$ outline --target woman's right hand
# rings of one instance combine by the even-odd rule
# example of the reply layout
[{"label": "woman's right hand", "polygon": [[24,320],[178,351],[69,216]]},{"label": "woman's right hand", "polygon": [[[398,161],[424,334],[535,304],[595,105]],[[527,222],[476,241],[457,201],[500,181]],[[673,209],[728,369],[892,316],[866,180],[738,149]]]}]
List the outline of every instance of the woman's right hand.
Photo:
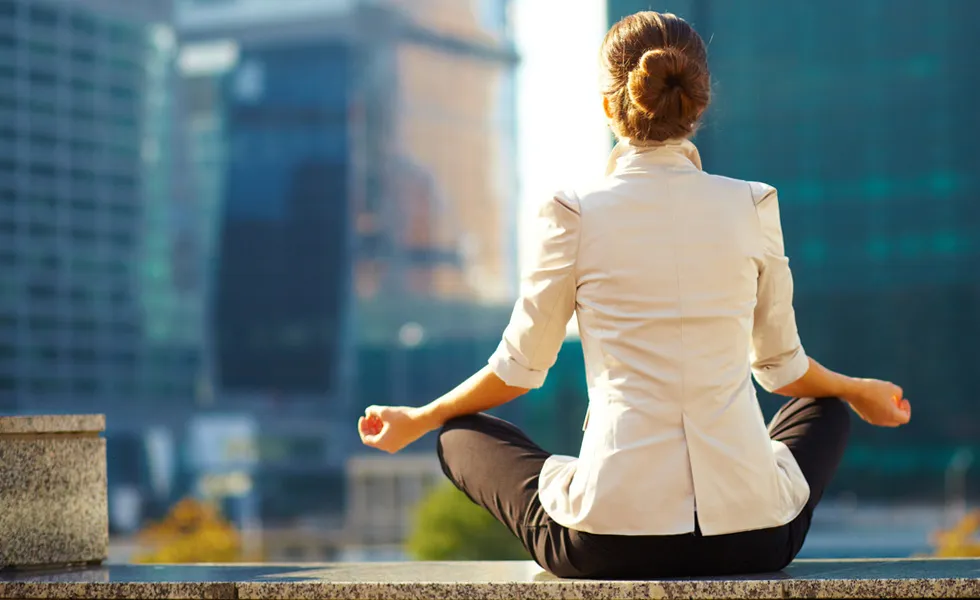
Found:
[{"label": "woman's right hand", "polygon": [[910,402],[904,398],[902,387],[889,382],[872,379],[858,379],[853,382],[853,387],[843,398],[863,420],[873,425],[884,427],[898,427],[909,422],[911,414]]}]

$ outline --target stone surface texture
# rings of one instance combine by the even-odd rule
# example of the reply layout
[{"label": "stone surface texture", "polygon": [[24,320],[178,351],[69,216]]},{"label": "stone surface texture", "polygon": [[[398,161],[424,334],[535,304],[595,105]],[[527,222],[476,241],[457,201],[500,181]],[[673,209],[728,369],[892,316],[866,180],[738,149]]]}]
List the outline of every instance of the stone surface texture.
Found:
[{"label": "stone surface texture", "polygon": [[0,599],[119,598],[162,598],[177,600],[193,598],[275,600],[499,599],[504,600],[567,599],[592,599],[601,600],[675,598],[713,599],[742,598],[980,598],[980,559],[947,560],[949,559],[798,561],[782,572],[752,576],[648,581],[581,581],[557,579],[530,562],[403,563],[377,564],[140,566],[124,565],[61,572],[0,574]]},{"label": "stone surface texture", "polygon": [[35,416],[0,417],[0,436],[7,434],[38,433],[66,433],[70,434],[92,432],[97,433],[105,430],[105,415],[39,415]]},{"label": "stone surface texture", "polygon": [[108,539],[106,444],[97,434],[104,426],[104,416],[0,417],[0,567],[30,567],[100,562],[107,557]]}]

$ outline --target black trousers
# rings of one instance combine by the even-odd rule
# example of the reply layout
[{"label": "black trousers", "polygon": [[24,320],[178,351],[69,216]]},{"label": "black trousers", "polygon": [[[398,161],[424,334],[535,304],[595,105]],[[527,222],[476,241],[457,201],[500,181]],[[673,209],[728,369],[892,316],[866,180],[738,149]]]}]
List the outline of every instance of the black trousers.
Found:
[{"label": "black trousers", "polygon": [[550,454],[538,446],[514,425],[483,413],[450,420],[439,433],[438,452],[444,473],[469,498],[492,513],[518,537],[533,559],[543,568],[559,577],[578,578],[640,579],[675,577],[746,574],[776,571],[788,565],[801,549],[815,508],[843,457],[849,431],[850,415],[847,405],[837,398],[792,399],[780,409],[769,426],[770,438],[784,442],[796,459],[810,487],[810,497],[799,517],[784,526],[717,536],[702,536],[699,530],[689,534],[660,536],[621,536],[589,534],[566,528],[553,521],[543,510],[537,494],[539,472]]}]

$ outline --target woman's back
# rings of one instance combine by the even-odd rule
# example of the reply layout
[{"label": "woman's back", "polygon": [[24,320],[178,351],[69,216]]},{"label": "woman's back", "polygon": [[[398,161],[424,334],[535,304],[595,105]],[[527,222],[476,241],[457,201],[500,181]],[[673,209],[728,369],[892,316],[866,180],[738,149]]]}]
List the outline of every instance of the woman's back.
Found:
[{"label": "woman's back", "polygon": [[[621,146],[604,182],[593,189],[564,195],[558,201],[571,209],[555,216],[577,222],[558,226],[575,233],[566,238],[564,253],[574,254],[575,304],[589,384],[590,414],[579,459],[555,458],[542,471],[541,496],[546,510],[562,524],[584,531],[621,534],[682,533],[693,530],[695,505],[703,532],[720,533],[781,524],[792,518],[806,500],[807,485],[782,445],[773,446],[766,431],[751,381],[753,333],[760,281],[770,259],[763,223],[777,207],[774,196],[758,207],[769,187],[702,173],[694,146],[684,140],[637,147]],[[795,334],[795,324],[783,317],[773,324],[793,330],[772,366],[791,381],[806,370],[806,360]],[[762,306],[763,328],[773,319]],[[621,514],[635,515],[627,523]]]},{"label": "woman's back", "polygon": [[647,400],[681,406],[692,403],[720,402],[749,377],[749,347],[762,249],[759,226],[749,183],[703,174],[681,151],[691,146],[685,143],[629,151],[602,187],[580,194],[581,226],[577,264],[577,318],[589,351],[599,353],[608,382],[594,379],[599,373],[590,374],[594,392],[600,396],[637,391]]}]

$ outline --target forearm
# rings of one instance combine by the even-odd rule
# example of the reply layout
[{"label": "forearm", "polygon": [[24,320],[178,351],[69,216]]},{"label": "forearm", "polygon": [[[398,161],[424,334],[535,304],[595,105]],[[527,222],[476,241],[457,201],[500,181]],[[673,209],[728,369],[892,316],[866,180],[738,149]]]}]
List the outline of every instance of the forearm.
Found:
[{"label": "forearm", "polygon": [[418,410],[420,416],[430,429],[437,429],[447,421],[455,417],[487,411],[507,403],[526,393],[528,389],[509,386],[496,375],[487,365],[448,393]]},{"label": "forearm", "polygon": [[859,380],[835,372],[823,366],[813,359],[809,357],[809,368],[803,376],[792,383],[774,391],[777,394],[792,397],[835,397],[846,398],[852,394]]}]

